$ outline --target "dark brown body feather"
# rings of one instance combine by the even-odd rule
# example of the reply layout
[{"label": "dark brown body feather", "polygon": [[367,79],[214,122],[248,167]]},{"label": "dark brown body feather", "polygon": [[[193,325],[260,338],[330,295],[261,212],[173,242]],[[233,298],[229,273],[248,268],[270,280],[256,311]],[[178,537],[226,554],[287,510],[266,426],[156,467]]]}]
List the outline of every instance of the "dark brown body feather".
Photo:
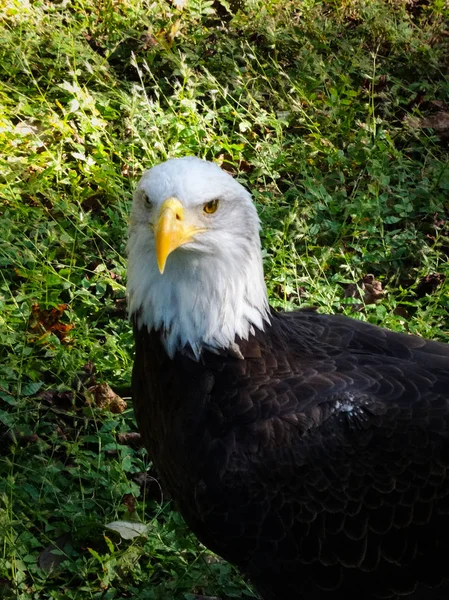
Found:
[{"label": "dark brown body feather", "polygon": [[204,544],[248,573],[265,600],[325,600],[399,598],[430,600],[449,598],[449,533],[449,346],[389,331],[340,316],[321,315],[308,311],[272,315],[272,326],[239,344],[244,359],[204,352],[200,363],[180,352],[170,361],[163,349],[157,332],[135,331],[136,355],[133,376],[133,395],[138,424],[153,462],[188,524]]}]

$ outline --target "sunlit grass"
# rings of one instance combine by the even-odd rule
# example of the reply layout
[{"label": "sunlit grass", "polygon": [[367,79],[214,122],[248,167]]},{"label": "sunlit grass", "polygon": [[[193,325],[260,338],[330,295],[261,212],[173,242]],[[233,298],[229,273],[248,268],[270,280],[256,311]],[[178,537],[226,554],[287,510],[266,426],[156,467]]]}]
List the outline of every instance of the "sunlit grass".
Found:
[{"label": "sunlit grass", "polygon": [[[128,388],[132,363],[132,335],[125,308],[127,218],[133,186],[144,169],[167,158],[194,154],[220,163],[252,191],[261,216],[266,279],[272,304],[282,310],[314,305],[324,312],[339,312],[434,339],[448,340],[449,158],[447,140],[440,131],[418,126],[423,117],[449,111],[447,8],[437,0],[423,7],[405,2],[246,0],[231,19],[217,17],[218,3],[190,0],[183,10],[165,1],[124,0],[28,3],[9,0],[0,10],[2,29],[0,36],[0,437],[0,597],[43,599],[191,599],[194,592],[235,598],[251,592],[229,565],[215,560],[196,541],[162,494],[154,473],[145,476],[146,454],[126,441],[135,428]],[[345,289],[371,272],[387,292],[377,303],[354,309],[359,300],[345,296]],[[128,408],[118,415],[97,407],[86,389],[104,381],[128,399]],[[150,525],[148,537],[125,542],[104,526],[118,519],[142,521]],[[51,574],[41,563],[58,543],[63,560]]]}]

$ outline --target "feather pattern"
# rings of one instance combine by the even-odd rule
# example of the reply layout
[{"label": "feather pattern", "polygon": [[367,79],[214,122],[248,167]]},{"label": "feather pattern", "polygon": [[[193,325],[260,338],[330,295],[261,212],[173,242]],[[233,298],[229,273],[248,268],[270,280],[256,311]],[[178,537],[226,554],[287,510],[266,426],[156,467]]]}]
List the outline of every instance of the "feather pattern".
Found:
[{"label": "feather pattern", "polygon": [[432,600],[447,597],[446,578],[449,574],[449,352],[448,346],[392,332],[344,317],[319,315],[309,310],[272,315],[272,326],[239,343],[244,359],[204,352],[200,363],[179,352],[172,361],[163,351],[158,334],[136,329],[136,359],[133,375],[133,395],[138,423],[153,461],[189,525],[205,545],[237,565],[251,578],[265,600],[303,599],[312,600],[403,598]]}]

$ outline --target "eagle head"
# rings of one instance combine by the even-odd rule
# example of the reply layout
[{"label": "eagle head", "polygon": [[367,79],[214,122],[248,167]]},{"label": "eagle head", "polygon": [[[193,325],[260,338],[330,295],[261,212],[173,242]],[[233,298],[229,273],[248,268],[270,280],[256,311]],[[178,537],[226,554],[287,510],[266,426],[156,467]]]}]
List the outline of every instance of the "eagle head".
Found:
[{"label": "eagle head", "polygon": [[128,285],[129,311],[137,327],[160,331],[167,352],[171,357],[178,351],[189,348],[198,360],[203,349],[217,351],[234,347],[236,338],[246,339],[256,328],[262,329],[268,318],[268,301],[264,282],[259,233],[260,222],[250,195],[239,183],[215,164],[193,157],[165,161],[144,173],[135,191],[130,220],[128,248]]}]

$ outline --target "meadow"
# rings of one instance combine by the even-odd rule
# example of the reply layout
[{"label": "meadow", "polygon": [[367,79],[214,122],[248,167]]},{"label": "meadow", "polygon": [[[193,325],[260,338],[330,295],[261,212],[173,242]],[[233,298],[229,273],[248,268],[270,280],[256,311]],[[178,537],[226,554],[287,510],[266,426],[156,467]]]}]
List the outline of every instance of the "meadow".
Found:
[{"label": "meadow", "polygon": [[205,597],[254,598],[251,588],[231,566],[209,552],[193,537],[161,487],[137,435],[129,389],[133,357],[132,330],[126,314],[126,257],[127,223],[133,188],[144,170],[168,158],[195,155],[217,162],[251,191],[261,216],[266,280],[272,305],[285,310],[315,305],[321,312],[342,313],[393,329],[449,342],[449,9],[447,0],[3,0],[0,4],[0,597],[9,600],[193,600]]}]

